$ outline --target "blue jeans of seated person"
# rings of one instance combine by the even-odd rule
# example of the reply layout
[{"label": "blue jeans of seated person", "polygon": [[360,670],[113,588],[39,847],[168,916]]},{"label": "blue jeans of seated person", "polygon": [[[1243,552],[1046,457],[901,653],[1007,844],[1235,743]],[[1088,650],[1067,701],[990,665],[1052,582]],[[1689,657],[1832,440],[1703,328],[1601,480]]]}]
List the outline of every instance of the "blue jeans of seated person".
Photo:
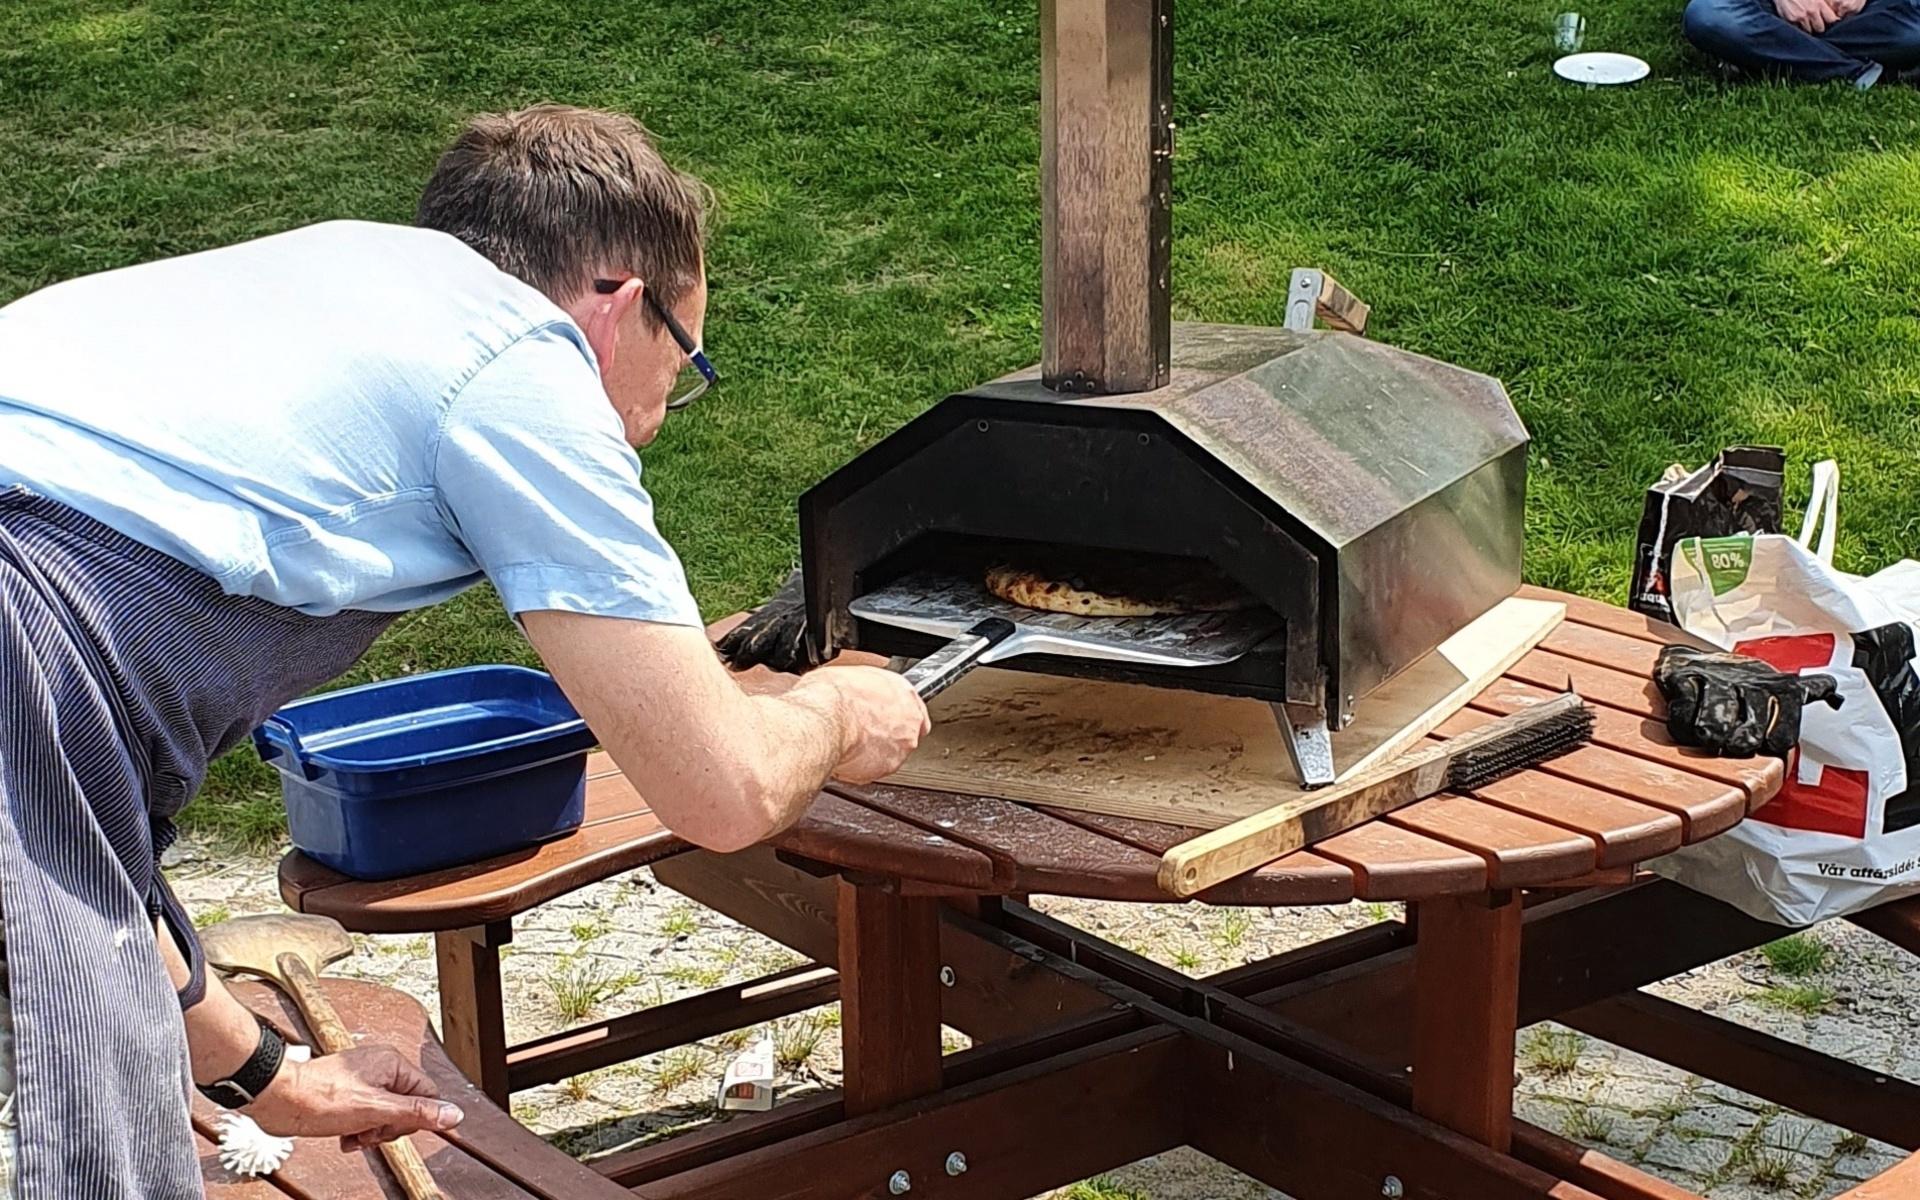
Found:
[{"label": "blue jeans of seated person", "polygon": [[1879,75],[1879,66],[1897,72],[1920,66],[1920,0],[1871,0],[1862,11],[1830,26],[1820,35],[1811,34],[1779,16],[1771,0],[1688,0],[1682,23],[1686,38],[1705,53],[1734,66],[1759,73],[1783,74],[1802,81],[1852,81],[1866,87]]}]

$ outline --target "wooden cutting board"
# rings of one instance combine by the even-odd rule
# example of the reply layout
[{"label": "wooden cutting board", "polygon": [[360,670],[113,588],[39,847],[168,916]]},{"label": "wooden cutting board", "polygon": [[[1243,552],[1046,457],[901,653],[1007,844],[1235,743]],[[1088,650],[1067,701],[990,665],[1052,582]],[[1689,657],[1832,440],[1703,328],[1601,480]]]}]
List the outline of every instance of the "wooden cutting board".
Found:
[{"label": "wooden cutting board", "polygon": [[[933,729],[912,758],[889,782],[1204,828],[1218,827],[1301,794],[1272,710],[1265,701],[982,668],[938,697],[932,705]],[[1563,603],[1514,597],[1498,605],[1360,704],[1355,723],[1332,737],[1338,777],[1397,755],[1426,736],[1540,642],[1565,617]]]}]

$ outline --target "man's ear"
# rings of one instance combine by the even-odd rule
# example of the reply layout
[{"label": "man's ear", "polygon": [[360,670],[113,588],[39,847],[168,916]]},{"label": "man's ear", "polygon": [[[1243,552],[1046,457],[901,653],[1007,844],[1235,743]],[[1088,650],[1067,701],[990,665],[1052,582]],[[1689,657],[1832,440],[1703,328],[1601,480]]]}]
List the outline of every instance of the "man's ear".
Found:
[{"label": "man's ear", "polygon": [[573,315],[585,334],[603,374],[610,370],[618,351],[619,326],[631,308],[640,302],[644,291],[644,282],[637,278],[628,278],[616,292],[604,294],[591,290],[574,307]]}]

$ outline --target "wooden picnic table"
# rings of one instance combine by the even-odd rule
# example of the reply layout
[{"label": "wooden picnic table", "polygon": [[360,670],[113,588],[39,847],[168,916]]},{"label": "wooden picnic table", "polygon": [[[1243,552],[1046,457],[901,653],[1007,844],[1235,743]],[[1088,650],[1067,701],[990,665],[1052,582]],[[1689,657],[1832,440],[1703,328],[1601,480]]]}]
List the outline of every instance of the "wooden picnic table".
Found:
[{"label": "wooden picnic table", "polygon": [[[899,1159],[916,1193],[1020,1196],[1185,1142],[1296,1195],[1586,1196],[1671,1198],[1685,1194],[1512,1120],[1514,1032],[1553,1015],[1816,1114],[1844,1117],[1884,1138],[1920,1111],[1920,1091],[1880,1078],[1864,1106],[1849,1068],[1809,1066],[1794,1049],[1635,993],[1634,988],[1779,935],[1780,931],[1666,883],[1623,888],[1636,863],[1729,829],[1780,787],[1780,763],[1713,759],[1670,744],[1648,676],[1655,653],[1678,632],[1597,602],[1533,591],[1569,603],[1568,621],[1439,732],[1446,736],[1574,685],[1597,710],[1594,744],[1472,795],[1425,800],[1202,894],[1203,903],[1272,906],[1406,899],[1409,919],[1195,982],[1026,908],[1029,893],[1168,902],[1155,881],[1160,852],[1193,831],[938,791],[833,785],[776,848],[732,856],[685,852],[604,759],[594,762],[587,824],[578,833],[508,859],[385,884],[354,883],[291,854],[281,869],[287,902],[364,931],[437,933],[445,1039],[453,1059],[493,1097],[839,997],[845,1058],[842,1093],[602,1161],[602,1172],[646,1196],[813,1196],[887,1194],[877,1164]],[[517,913],[585,883],[652,862],[659,880],[802,951],[815,965],[508,1048],[501,1019],[498,955]],[[940,1143],[994,1145],[992,1169],[950,1174]],[[974,1050],[942,1057],[943,1022],[974,1035]],[[1061,1124],[1097,1095],[1101,1115]]]}]

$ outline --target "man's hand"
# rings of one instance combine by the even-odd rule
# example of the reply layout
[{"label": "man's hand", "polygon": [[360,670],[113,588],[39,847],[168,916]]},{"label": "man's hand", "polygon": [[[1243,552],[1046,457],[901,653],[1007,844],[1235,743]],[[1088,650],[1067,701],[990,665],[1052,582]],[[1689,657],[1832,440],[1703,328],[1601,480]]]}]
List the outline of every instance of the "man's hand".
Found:
[{"label": "man's hand", "polygon": [[834,696],[821,697],[824,704],[836,706],[846,734],[840,760],[831,773],[834,779],[855,784],[870,783],[895,773],[931,727],[925,704],[900,674],[878,667],[829,665],[805,677],[791,694],[797,696],[829,689]]},{"label": "man's hand", "polygon": [[1811,34],[1817,35],[1822,33],[1844,15],[1836,11],[1835,5],[1829,0],[1775,0],[1776,11],[1785,20]]},{"label": "man's hand", "polygon": [[359,1046],[339,1054],[319,1056],[305,1063],[287,1062],[271,1084],[245,1111],[267,1132],[283,1136],[339,1137],[343,1151],[366,1148],[422,1130],[445,1131],[459,1124],[464,1115],[457,1106],[438,1100],[435,1084],[388,1046]]}]

